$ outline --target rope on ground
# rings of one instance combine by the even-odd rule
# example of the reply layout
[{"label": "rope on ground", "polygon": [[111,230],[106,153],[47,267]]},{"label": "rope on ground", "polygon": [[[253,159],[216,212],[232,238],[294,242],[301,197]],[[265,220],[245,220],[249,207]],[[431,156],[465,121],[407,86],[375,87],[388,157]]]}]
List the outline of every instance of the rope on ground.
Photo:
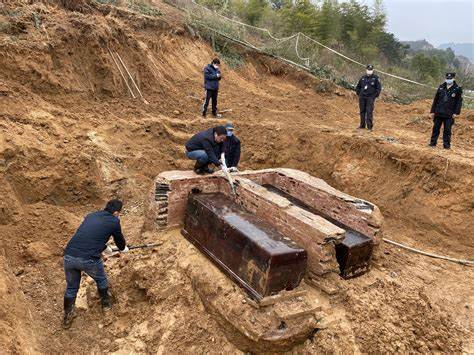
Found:
[{"label": "rope on ground", "polygon": [[385,238],[382,238],[384,242],[388,243],[413,252],[430,257],[449,261],[457,263],[464,265],[474,265],[474,261],[470,260],[457,259],[449,257],[439,255],[422,251],[418,249],[413,248]]}]

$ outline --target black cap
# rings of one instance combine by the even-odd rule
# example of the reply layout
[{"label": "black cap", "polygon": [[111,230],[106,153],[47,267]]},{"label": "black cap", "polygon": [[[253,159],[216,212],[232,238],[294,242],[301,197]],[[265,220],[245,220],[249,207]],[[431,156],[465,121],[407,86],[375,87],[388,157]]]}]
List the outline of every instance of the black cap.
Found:
[{"label": "black cap", "polygon": [[456,74],[453,72],[449,73],[446,73],[446,79],[454,79],[454,78]]},{"label": "black cap", "polygon": [[374,66],[370,64],[369,63],[366,67],[367,70],[374,70]]}]

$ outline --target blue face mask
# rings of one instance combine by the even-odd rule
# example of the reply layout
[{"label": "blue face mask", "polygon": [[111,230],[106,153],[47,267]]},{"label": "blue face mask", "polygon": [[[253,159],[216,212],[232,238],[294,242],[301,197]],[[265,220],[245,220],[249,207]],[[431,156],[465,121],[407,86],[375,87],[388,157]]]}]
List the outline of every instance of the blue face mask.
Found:
[{"label": "blue face mask", "polygon": [[233,131],[227,131],[227,136],[230,137],[233,135]]},{"label": "blue face mask", "polygon": [[447,86],[448,85],[452,85],[454,81],[454,79],[446,79]]}]

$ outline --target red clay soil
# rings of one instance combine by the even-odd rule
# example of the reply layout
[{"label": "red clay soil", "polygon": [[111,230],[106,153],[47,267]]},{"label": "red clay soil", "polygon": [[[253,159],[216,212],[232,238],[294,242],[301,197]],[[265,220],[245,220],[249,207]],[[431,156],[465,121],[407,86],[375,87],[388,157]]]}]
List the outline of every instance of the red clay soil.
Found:
[{"label": "red clay soil", "polygon": [[[183,144],[194,132],[226,121],[200,118],[198,113],[203,95],[201,68],[215,55],[208,44],[184,30],[181,13],[166,4],[156,3],[164,15],[154,18],[84,0],[86,7],[74,12],[48,2],[6,1],[0,7],[0,349],[7,353],[132,353],[241,353],[230,336],[208,312],[189,271],[198,268],[237,295],[241,292],[180,236],[179,231],[142,234],[144,204],[153,179],[160,171],[192,168],[183,153]],[[375,113],[375,130],[371,133],[354,129],[358,124],[357,100],[354,94],[263,56],[240,50],[245,64],[234,71],[224,64],[219,109],[233,109],[224,117],[233,121],[243,145],[242,168],[287,167],[299,169],[326,180],[334,187],[377,204],[386,218],[385,237],[432,252],[468,260],[473,254],[472,232],[474,228],[473,139],[474,112],[465,110],[454,125],[452,151],[427,147],[432,123],[428,116],[429,100],[403,106],[379,100]],[[473,353],[473,268],[433,259],[385,245],[370,274],[348,281],[348,296],[334,304],[334,319],[291,353],[349,352],[354,353],[417,352]],[[105,261],[116,300],[113,313],[102,316],[93,284],[86,279],[78,301],[78,316],[69,332],[60,327],[64,281],[62,266],[62,249],[87,212],[99,208],[112,196],[125,200],[122,223],[129,243],[160,240],[164,245],[151,251],[137,252]],[[107,49],[119,52],[149,104],[132,99]]]}]

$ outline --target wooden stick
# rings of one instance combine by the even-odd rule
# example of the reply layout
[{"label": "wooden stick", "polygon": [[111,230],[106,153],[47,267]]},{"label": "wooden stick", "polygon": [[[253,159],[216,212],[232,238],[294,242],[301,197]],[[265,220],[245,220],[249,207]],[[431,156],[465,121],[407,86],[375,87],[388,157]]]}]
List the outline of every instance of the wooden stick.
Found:
[{"label": "wooden stick", "polygon": [[111,50],[107,47],[111,56],[125,83],[129,91],[134,99],[136,98],[136,97],[133,92],[126,79],[120,67]]},{"label": "wooden stick", "polygon": [[143,96],[140,90],[134,80],[120,56],[116,51],[115,53],[123,66],[128,74],[128,75],[130,78],[137,91],[145,104],[149,104],[148,103]]}]

